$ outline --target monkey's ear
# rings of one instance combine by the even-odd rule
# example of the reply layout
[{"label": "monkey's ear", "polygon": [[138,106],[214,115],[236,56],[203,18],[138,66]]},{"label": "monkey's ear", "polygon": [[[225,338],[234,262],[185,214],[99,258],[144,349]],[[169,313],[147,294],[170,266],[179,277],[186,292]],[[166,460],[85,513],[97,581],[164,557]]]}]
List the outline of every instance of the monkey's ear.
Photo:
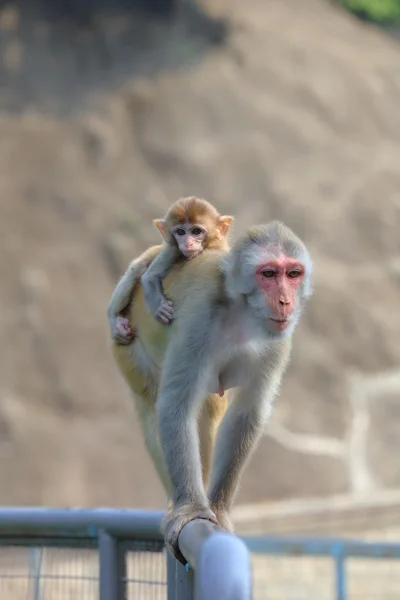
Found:
[{"label": "monkey's ear", "polygon": [[218,222],[219,220],[218,228],[222,236],[225,237],[227,234],[232,223],[235,217],[231,216],[223,215],[225,216],[220,216]]},{"label": "monkey's ear", "polygon": [[169,236],[168,235],[167,225],[165,219],[155,219],[154,218],[153,223],[157,228],[165,241],[168,241]]}]

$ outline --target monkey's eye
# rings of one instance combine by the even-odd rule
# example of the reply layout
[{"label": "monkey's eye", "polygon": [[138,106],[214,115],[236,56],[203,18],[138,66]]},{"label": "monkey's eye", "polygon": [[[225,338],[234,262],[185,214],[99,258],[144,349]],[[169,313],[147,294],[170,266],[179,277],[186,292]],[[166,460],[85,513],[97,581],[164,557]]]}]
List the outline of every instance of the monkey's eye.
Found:
[{"label": "monkey's eye", "polygon": [[185,231],[183,228],[180,228],[175,231],[175,232],[178,236],[182,236],[185,235],[186,232]]},{"label": "monkey's eye", "polygon": [[261,273],[263,277],[268,278],[274,277],[275,273],[276,272],[272,269],[265,269],[267,270],[263,270]]},{"label": "monkey's eye", "polygon": [[202,232],[202,230],[198,227],[194,227],[192,230],[193,235],[197,236],[201,234]]},{"label": "monkey's eye", "polygon": [[301,271],[299,270],[293,270],[287,273],[288,277],[292,278],[296,278],[300,276],[301,275]]}]

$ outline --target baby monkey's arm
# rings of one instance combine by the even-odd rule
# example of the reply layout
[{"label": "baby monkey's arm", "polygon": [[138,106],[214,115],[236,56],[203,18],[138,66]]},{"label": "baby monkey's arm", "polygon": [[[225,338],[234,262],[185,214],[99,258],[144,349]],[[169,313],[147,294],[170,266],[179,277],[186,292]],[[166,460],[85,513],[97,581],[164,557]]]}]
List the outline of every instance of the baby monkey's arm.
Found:
[{"label": "baby monkey's arm", "polygon": [[173,317],[173,307],[172,302],[166,299],[163,293],[161,282],[171,267],[176,263],[180,256],[179,248],[171,244],[166,244],[160,253],[141,277],[141,281],[145,300],[154,318],[164,324],[170,323]]}]

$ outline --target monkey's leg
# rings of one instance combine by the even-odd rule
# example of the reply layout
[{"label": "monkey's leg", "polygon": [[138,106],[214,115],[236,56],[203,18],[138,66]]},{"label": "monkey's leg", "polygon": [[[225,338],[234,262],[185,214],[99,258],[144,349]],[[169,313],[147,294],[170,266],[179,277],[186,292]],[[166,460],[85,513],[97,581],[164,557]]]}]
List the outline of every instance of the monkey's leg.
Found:
[{"label": "monkey's leg", "polygon": [[212,461],[212,455],[214,447],[214,443],[218,428],[227,409],[227,399],[225,395],[221,396],[218,394],[210,394],[206,399],[200,414],[198,426],[200,445],[200,450],[202,469],[203,485],[207,489]]},{"label": "monkey's leg", "polygon": [[155,409],[155,399],[150,392],[148,398],[143,398],[135,394],[135,403],[138,410],[141,426],[143,433],[145,444],[167,496],[167,499],[170,500],[172,496],[172,486],[165,461],[160,442],[158,431],[157,417]]},{"label": "monkey's leg", "polygon": [[185,564],[185,559],[179,551],[178,539],[181,529],[190,521],[197,518],[203,518],[219,524],[210,507],[203,485],[199,438],[197,427],[199,415],[205,395],[200,381],[208,381],[208,375],[197,355],[197,363],[192,357],[185,343],[184,348],[171,346],[163,366],[163,377],[157,402],[158,423],[161,442],[173,489],[173,509],[165,517],[162,525],[167,546],[179,561]]},{"label": "monkey's leg", "polygon": [[117,365],[132,392],[133,399],[139,420],[145,444],[168,498],[171,498],[172,487],[162,450],[159,437],[156,411],[155,407],[157,392],[157,373],[151,367],[151,363],[138,337],[129,347],[112,342],[111,350]]},{"label": "monkey's leg", "polygon": [[233,527],[229,514],[238,485],[239,479],[247,461],[261,436],[272,399],[265,381],[258,379],[252,381],[248,389],[241,389],[234,401],[230,406],[221,424],[217,435],[212,472],[208,493],[211,508],[216,515],[221,526],[232,532]]}]

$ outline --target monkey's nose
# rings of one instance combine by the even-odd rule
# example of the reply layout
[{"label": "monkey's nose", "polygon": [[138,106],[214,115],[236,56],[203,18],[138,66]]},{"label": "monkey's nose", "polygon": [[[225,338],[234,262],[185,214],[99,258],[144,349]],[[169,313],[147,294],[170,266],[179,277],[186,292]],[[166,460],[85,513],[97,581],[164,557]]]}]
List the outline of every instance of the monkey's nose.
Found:
[{"label": "monkey's nose", "polygon": [[282,297],[279,300],[279,304],[283,306],[291,305],[290,304],[290,300],[288,299],[286,299]]}]

